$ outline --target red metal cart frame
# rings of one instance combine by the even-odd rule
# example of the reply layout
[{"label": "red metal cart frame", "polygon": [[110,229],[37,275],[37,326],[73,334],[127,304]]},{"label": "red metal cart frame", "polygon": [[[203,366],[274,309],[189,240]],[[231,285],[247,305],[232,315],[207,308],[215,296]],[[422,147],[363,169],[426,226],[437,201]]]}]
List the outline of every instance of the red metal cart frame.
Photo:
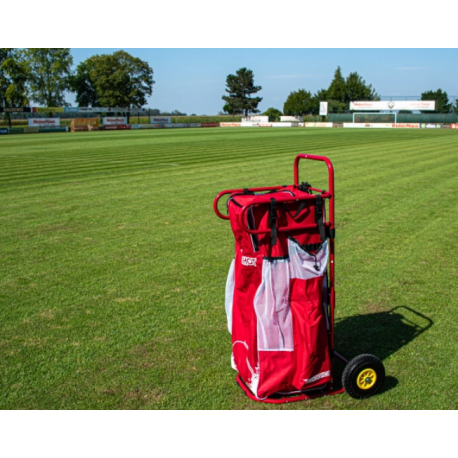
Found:
[{"label": "red metal cart frame", "polygon": [[[330,330],[329,335],[329,346],[331,359],[335,357],[348,365],[349,361],[334,350],[334,328],[335,306],[336,301],[335,292],[335,204],[334,169],[332,163],[327,157],[307,154],[299,154],[294,160],[294,186],[299,187],[299,163],[301,159],[320,161],[326,164],[328,172],[328,191],[311,187],[309,189],[328,200],[329,218],[324,222],[329,238],[328,294]],[[345,388],[333,390],[334,369],[331,364],[331,381],[325,388],[308,393],[300,392],[296,395],[281,396],[260,400],[249,390],[239,375],[235,379],[250,399],[260,402],[277,403],[282,403],[298,401],[345,392]],[[224,190],[215,197],[213,204],[214,211],[219,218],[229,220],[229,216],[222,214],[218,208],[218,202],[225,195],[236,193],[251,192],[260,193],[277,190],[281,190],[284,186],[272,186],[268,187],[243,188]],[[250,234],[257,234],[269,232],[267,230],[249,229],[245,223],[245,214],[251,205],[243,206],[240,216],[241,227]],[[315,193],[300,199],[287,196],[277,198],[277,201],[285,203],[317,198]],[[277,226],[277,231],[288,231],[292,228]],[[310,224],[299,227],[303,229],[317,226],[317,224]],[[365,397],[363,390],[357,397]],[[371,355],[360,355],[360,357],[367,356],[377,359]],[[361,365],[353,364],[360,370]],[[384,379],[384,369],[382,374]]]}]

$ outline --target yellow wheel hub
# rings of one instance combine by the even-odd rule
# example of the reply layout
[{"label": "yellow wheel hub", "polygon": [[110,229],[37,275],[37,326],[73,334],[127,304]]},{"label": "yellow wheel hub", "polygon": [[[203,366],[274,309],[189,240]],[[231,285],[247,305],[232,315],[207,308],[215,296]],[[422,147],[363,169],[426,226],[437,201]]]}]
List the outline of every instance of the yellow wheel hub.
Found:
[{"label": "yellow wheel hub", "polygon": [[360,372],[357,378],[357,386],[361,389],[366,390],[371,388],[375,385],[377,378],[376,372],[372,369],[364,369],[364,370]]}]

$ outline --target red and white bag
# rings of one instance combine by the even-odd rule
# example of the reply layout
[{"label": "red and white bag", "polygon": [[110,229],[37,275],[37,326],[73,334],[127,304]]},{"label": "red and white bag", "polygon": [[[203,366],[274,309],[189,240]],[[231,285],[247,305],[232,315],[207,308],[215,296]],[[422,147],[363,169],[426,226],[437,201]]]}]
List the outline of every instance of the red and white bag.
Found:
[{"label": "red and white bag", "polygon": [[235,238],[235,257],[231,264],[226,286],[226,310],[229,330],[232,336],[232,365],[257,399],[261,400],[276,394],[292,394],[323,386],[331,380],[331,366],[329,344],[327,269],[329,248],[324,224],[324,200],[320,195],[310,194],[308,188],[303,186],[286,186],[278,190],[263,194],[255,194],[247,190],[242,193],[232,193],[228,201],[228,209],[231,225]]}]

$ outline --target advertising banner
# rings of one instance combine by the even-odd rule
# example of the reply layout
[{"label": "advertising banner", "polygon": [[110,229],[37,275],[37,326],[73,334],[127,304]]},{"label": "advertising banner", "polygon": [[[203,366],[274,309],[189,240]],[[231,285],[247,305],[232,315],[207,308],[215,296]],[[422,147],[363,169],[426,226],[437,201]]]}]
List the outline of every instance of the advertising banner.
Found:
[{"label": "advertising banner", "polygon": [[421,128],[436,129],[444,128],[443,124],[430,123],[424,124],[426,123],[419,124]]},{"label": "advertising banner", "polygon": [[79,107],[64,107],[64,112],[67,113],[75,113],[79,112]]},{"label": "advertising banner", "polygon": [[0,128],[0,135],[5,135],[9,133],[8,130],[8,128]]},{"label": "advertising banner", "polygon": [[217,122],[209,122],[205,123],[201,123],[201,127],[219,127],[219,123]]},{"label": "advertising banner", "polygon": [[164,124],[132,124],[131,127],[131,129],[152,129],[163,128],[165,127]]},{"label": "advertising banner", "polygon": [[127,125],[127,117],[104,117],[103,116],[102,121],[103,126],[110,126],[123,125]]},{"label": "advertising banner", "polygon": [[327,128],[331,128],[333,127],[333,123],[331,122],[306,122],[305,124],[304,122],[304,127],[314,127]]},{"label": "advertising banner", "polygon": [[392,128],[394,124],[388,123],[343,123],[343,127],[346,128]]},{"label": "advertising banner", "polygon": [[32,108],[30,107],[18,107],[14,108],[4,107],[0,107],[0,112],[32,112]]},{"label": "advertising banner", "polygon": [[267,116],[249,116],[245,117],[242,117],[242,122],[269,122],[269,117]]},{"label": "advertising banner", "polygon": [[23,134],[24,132],[24,128],[22,127],[14,127],[9,129],[9,134]]},{"label": "advertising banner", "polygon": [[241,123],[241,127],[257,127],[259,126],[259,122],[254,122],[244,121],[242,122]]},{"label": "advertising banner", "polygon": [[42,113],[51,113],[49,112],[56,113],[63,113],[64,111],[64,107],[33,107],[33,112]]},{"label": "advertising banner", "polygon": [[328,102],[320,102],[320,106],[319,115],[322,116],[327,116],[328,114]]},{"label": "advertising banner", "polygon": [[59,127],[60,125],[60,118],[29,118],[28,121],[28,126],[31,127]]},{"label": "advertising banner", "polygon": [[70,128],[66,127],[39,127],[38,129],[38,133],[47,133],[64,132],[68,132]]},{"label": "advertising banner", "polygon": [[280,121],[283,122],[302,122],[303,120],[304,119],[300,116],[280,116]]},{"label": "advertising banner", "polygon": [[124,113],[130,112],[132,110],[128,107],[98,107],[93,109],[96,112],[102,113],[101,112]]},{"label": "advertising banner", "polygon": [[[77,110],[79,112],[88,113],[86,112],[93,113],[125,113],[130,112],[130,108],[120,107],[78,107]],[[73,111],[73,108],[70,110]]]},{"label": "advertising banner", "polygon": [[130,130],[131,128],[131,126],[129,125],[106,125],[102,128],[105,130]]},{"label": "advertising banner", "polygon": [[452,124],[451,123],[450,128],[454,129],[458,129],[458,124]]},{"label": "advertising banner", "polygon": [[220,127],[241,127],[242,122],[221,122],[220,125]]},{"label": "advertising banner", "polygon": [[114,107],[93,107],[91,112],[100,113],[126,113],[130,111],[130,108]]},{"label": "advertising banner", "polygon": [[189,127],[194,128],[201,127],[201,123],[191,123],[190,122]]},{"label": "advertising banner", "polygon": [[425,111],[431,111],[435,110],[435,101],[357,101],[353,102],[350,102],[350,111],[375,111],[398,110],[405,110],[414,111],[418,110]]},{"label": "advertising banner", "polygon": [[259,123],[258,126],[261,127],[298,127],[298,123],[296,122],[271,122],[269,123]]},{"label": "advertising banner", "polygon": [[395,123],[397,124],[392,124],[392,127],[395,128],[420,128],[420,124],[418,123]]},{"label": "advertising banner", "polygon": [[171,117],[159,117],[155,116],[157,117],[150,117],[150,123],[153,124],[166,124],[171,123]]},{"label": "advertising banner", "polygon": [[23,130],[24,133],[38,133],[38,127],[24,127]]}]

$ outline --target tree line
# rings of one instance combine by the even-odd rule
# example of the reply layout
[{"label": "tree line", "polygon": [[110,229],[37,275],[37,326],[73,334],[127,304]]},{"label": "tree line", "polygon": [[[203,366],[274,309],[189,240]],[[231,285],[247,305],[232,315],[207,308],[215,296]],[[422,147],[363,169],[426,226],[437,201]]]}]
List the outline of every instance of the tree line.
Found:
[{"label": "tree line", "polygon": [[154,83],[153,70],[146,62],[123,51],[118,51],[111,54],[94,55],[82,62],[73,71],[73,59],[69,48],[30,48],[26,49],[8,48],[0,48],[0,107],[25,107],[32,101],[42,106],[53,107],[70,106],[65,97],[67,92],[75,92],[77,106],[86,107],[120,107],[139,108],[147,104],[147,96],[151,96]]},{"label": "tree line", "polygon": [[[281,115],[292,116],[318,115],[320,101],[328,101],[328,113],[345,113],[349,111],[349,102],[358,100],[371,101],[380,101],[380,96],[373,87],[369,84],[356,72],[351,72],[347,77],[343,76],[339,65],[334,73],[334,77],[328,88],[324,88],[313,94],[305,89],[299,89],[290,93],[283,105],[283,112],[276,108],[268,108],[263,114],[267,116],[272,120],[278,120]],[[260,113],[258,106],[262,99],[261,97],[251,97],[263,88],[254,84],[254,76],[252,71],[242,67],[233,75],[228,75],[226,82],[226,91],[229,95],[225,95],[221,98],[226,102],[223,108],[223,112],[229,114],[242,114],[246,116],[251,113],[255,114]],[[457,106],[449,102],[447,93],[439,89],[435,91],[426,91],[421,94],[421,100],[436,100],[436,113],[449,113],[457,110]]]},{"label": "tree line", "polygon": [[[73,58],[69,48],[0,48],[0,107],[8,108],[27,106],[32,101],[40,105],[50,107],[60,107],[69,105],[65,97],[67,92],[75,92],[76,102],[80,107],[120,107],[139,108],[146,105],[148,96],[152,95],[154,83],[153,70],[148,63],[123,51],[118,51],[111,54],[97,54],[81,62],[73,71]],[[328,101],[328,111],[334,113],[348,112],[349,102],[356,100],[380,100],[380,95],[356,72],[352,72],[346,78],[342,74],[341,68],[337,67],[329,87],[320,90],[313,94],[305,89],[299,89],[290,93],[283,106],[283,112],[275,108],[270,108],[264,113],[275,119],[281,115],[302,116],[308,114],[315,115],[319,113],[319,101]],[[252,71],[244,67],[226,77],[226,94],[221,97],[224,101],[223,112],[231,115],[259,113],[258,106],[263,98],[256,95],[263,87],[254,84],[254,75]],[[458,109],[449,102],[447,93],[440,89],[422,93],[422,100],[436,100],[436,112],[447,113]],[[186,115],[176,110],[171,115]],[[167,114],[157,110],[157,114]]]}]

